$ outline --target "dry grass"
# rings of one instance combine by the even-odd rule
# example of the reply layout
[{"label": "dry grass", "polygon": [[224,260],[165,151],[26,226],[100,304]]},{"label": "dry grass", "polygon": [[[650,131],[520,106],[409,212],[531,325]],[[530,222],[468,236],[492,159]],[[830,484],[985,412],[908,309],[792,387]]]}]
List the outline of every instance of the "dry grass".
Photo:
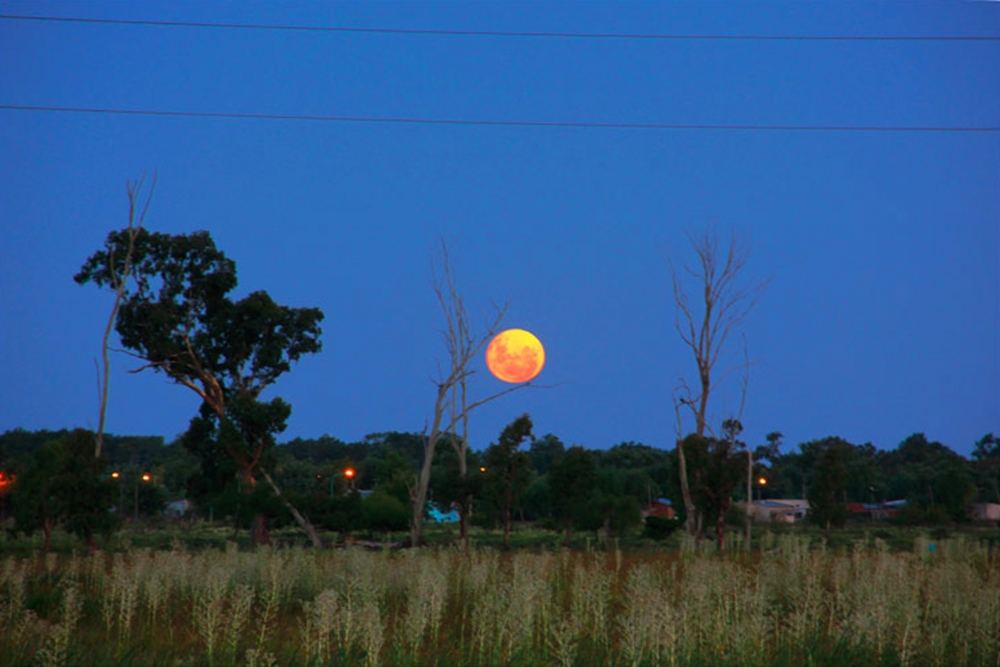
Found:
[{"label": "dry grass", "polygon": [[0,562],[0,652],[6,665],[145,664],[186,665],[561,665],[759,665],[788,664],[927,665],[1000,665],[1000,555],[960,539],[934,545],[918,543],[913,553],[891,554],[883,545],[843,554],[811,549],[802,541],[785,537],[758,554],[716,556],[691,545],[676,554],[636,555],[556,552],[503,554],[489,551],[425,550],[391,554],[348,550],[321,552],[301,549],[203,552],[138,550],[116,555],[7,558]]}]

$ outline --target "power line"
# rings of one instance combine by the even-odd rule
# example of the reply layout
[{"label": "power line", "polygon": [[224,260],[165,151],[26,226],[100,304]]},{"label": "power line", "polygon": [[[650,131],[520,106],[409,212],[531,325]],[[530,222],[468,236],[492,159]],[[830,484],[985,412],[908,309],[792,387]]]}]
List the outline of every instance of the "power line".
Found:
[{"label": "power line", "polygon": [[211,23],[207,22],[107,19],[21,15],[5,15],[0,15],[2,20],[161,27],[204,28],[247,30],[401,35],[524,38],[598,39],[607,40],[694,40],[767,41],[855,41],[878,42],[951,42],[1000,41],[1000,36],[949,36],[829,35],[740,35],[629,33],[582,33],[473,30],[418,29],[343,27],[233,23]]},{"label": "power line", "polygon": [[97,108],[9,105],[0,105],[0,110],[92,114],[251,120],[296,121],[391,124],[549,128],[612,129],[637,130],[720,130],[743,131],[800,131],[823,132],[936,132],[985,133],[1000,132],[1000,126],[898,126],[828,125],[732,124],[692,124],[552,121],[448,119],[442,118],[400,118],[377,117],[216,112],[177,111],[142,109]]}]

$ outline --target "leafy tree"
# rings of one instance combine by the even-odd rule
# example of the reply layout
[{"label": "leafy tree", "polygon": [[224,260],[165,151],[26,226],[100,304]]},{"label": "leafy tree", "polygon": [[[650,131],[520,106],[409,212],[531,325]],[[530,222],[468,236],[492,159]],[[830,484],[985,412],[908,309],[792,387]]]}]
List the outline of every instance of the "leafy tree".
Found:
[{"label": "leafy tree", "polygon": [[17,484],[13,499],[13,513],[17,531],[31,536],[40,529],[44,535],[44,551],[50,552],[52,531],[63,517],[65,509],[61,500],[54,493],[59,472],[64,466],[64,460],[66,456],[65,446],[61,440],[53,440],[44,444],[36,451],[34,459],[28,467],[17,476]]},{"label": "leafy tree", "polygon": [[972,470],[968,461],[941,443],[928,441],[924,434],[916,433],[907,438],[894,450],[885,454],[883,462],[888,480],[888,494],[895,498],[906,498],[910,505],[919,506],[925,513],[946,515],[951,521],[961,522],[967,520],[967,506],[976,493]]},{"label": "leafy tree", "polygon": [[91,552],[96,551],[95,535],[107,535],[117,526],[117,518],[110,512],[115,496],[115,490],[107,475],[104,458],[93,457],[94,433],[83,429],[76,429],[64,440],[66,453],[63,469],[58,473],[54,492],[63,502],[65,509],[64,514],[66,529],[84,541]]},{"label": "leafy tree", "polygon": [[980,499],[991,502],[1000,503],[1000,440],[992,433],[988,433],[978,440],[975,444],[972,454],[974,465],[979,482],[979,489]]},{"label": "leafy tree", "polygon": [[640,443],[630,442],[623,442],[599,454],[599,469],[604,470],[615,470],[618,478],[616,494],[629,496],[642,507],[661,495],[667,495],[674,476],[670,453]]},{"label": "leafy tree", "polygon": [[684,443],[684,448],[692,454],[690,462],[692,497],[698,507],[702,508],[707,522],[715,525],[717,544],[720,551],[724,548],[726,516],[731,506],[735,490],[746,475],[747,461],[744,443],[736,439],[743,426],[737,420],[731,419],[724,422],[725,438],[701,438],[696,434],[690,434]]},{"label": "leafy tree", "polygon": [[105,460],[93,456],[94,433],[79,428],[63,437],[46,443],[36,452],[32,465],[18,478],[14,512],[18,530],[30,534],[39,529],[45,534],[45,551],[50,550],[52,530],[57,524],[64,524],[67,530],[81,538],[91,552],[96,550],[95,535],[111,533],[118,520],[111,510],[115,496],[115,491],[105,472]]},{"label": "leafy tree", "polygon": [[839,438],[831,437],[801,445],[804,451],[808,449],[815,455],[815,467],[813,475],[813,483],[809,489],[808,496],[809,506],[808,517],[811,522],[824,527],[825,531],[829,534],[831,527],[841,527],[847,519],[846,496],[848,481],[847,461],[850,454],[851,444]]},{"label": "leafy tree", "polygon": [[538,475],[546,475],[550,469],[565,453],[565,447],[561,440],[556,436],[552,434],[546,434],[540,438],[533,440],[529,448],[529,455],[532,467]]},{"label": "leafy tree", "polygon": [[[252,492],[258,475],[263,476],[278,496],[280,491],[261,463],[262,456],[274,443],[274,435],[284,428],[291,406],[277,398],[265,404],[258,396],[303,355],[319,352],[322,312],[315,308],[292,308],[276,304],[265,291],[257,291],[235,302],[227,296],[237,285],[235,263],[218,250],[207,231],[178,235],[153,233],[141,228],[111,232],[103,249],[89,258],[74,279],[82,285],[89,282],[115,290],[121,302],[115,326],[123,346],[144,362],[143,368],[151,368],[195,392],[204,401],[199,416],[194,419],[186,442],[205,460],[223,456],[232,461],[247,492]],[[310,524],[290,505],[286,505],[317,546],[322,543]],[[257,534],[266,536],[266,529],[259,524]]]},{"label": "leafy tree", "polygon": [[516,419],[503,430],[497,443],[490,445],[485,454],[485,465],[486,469],[484,483],[486,492],[493,500],[504,531],[504,547],[509,549],[509,534],[514,514],[519,506],[521,498],[530,481],[530,459],[526,451],[519,451],[519,447],[525,439],[530,438],[533,425],[529,416],[525,414]]},{"label": "leafy tree", "polygon": [[553,515],[558,525],[565,530],[565,545],[569,545],[573,529],[594,529],[596,511],[595,498],[598,482],[598,476],[596,458],[592,452],[580,446],[572,446],[565,452],[564,456],[553,464],[549,474]]},{"label": "leafy tree", "polygon": [[783,436],[782,432],[774,431],[766,435],[767,444],[756,447],[753,457],[755,461],[761,461],[765,460],[772,464],[780,459],[781,455],[780,447],[781,447]]}]

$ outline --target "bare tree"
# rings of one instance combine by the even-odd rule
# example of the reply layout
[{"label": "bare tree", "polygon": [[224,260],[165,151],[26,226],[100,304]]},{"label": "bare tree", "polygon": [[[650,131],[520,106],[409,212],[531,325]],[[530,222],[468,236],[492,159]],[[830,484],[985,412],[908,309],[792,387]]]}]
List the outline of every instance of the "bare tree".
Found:
[{"label": "bare tree", "polygon": [[156,175],[155,173],[144,205],[136,220],[137,200],[143,188],[145,177],[136,182],[130,180],[126,183],[128,202],[129,202],[126,252],[120,274],[115,271],[117,264],[114,257],[110,257],[110,286],[116,294],[102,340],[102,368],[98,380],[99,402],[99,421],[95,441],[95,458],[100,458],[102,450],[109,390],[110,363],[109,358],[109,349],[110,339],[123,297],[127,289],[128,278],[131,272],[136,237],[143,225],[156,188]]},{"label": "bare tree", "polygon": [[[734,232],[726,242],[721,242],[714,227],[710,227],[700,236],[686,235],[697,257],[696,263],[684,263],[679,270],[671,264],[673,295],[675,307],[675,328],[695,359],[698,377],[698,389],[695,393],[683,379],[674,394],[674,407],[678,422],[678,438],[677,443],[683,500],[687,514],[686,528],[691,535],[700,530],[700,518],[690,493],[682,435],[681,408],[687,406],[694,418],[696,435],[700,438],[712,433],[707,416],[710,395],[721,378],[715,377],[717,363],[729,337],[755,304],[767,281],[747,286],[742,279],[749,251],[739,243]],[[690,297],[684,286],[685,281],[693,282],[697,290],[695,298]]]},{"label": "bare tree", "polygon": [[[435,382],[437,389],[432,421],[424,436],[424,460],[415,484],[410,487],[410,496],[413,506],[410,529],[411,546],[419,545],[422,533],[423,514],[426,503],[434,454],[439,442],[448,435],[458,455],[460,477],[467,478],[468,418],[473,410],[490,401],[529,385],[531,382],[518,384],[479,400],[469,403],[467,395],[467,380],[473,372],[468,366],[498,331],[507,308],[495,306],[495,314],[483,336],[472,334],[462,297],[457,287],[446,243],[441,241],[440,260],[443,276],[435,281],[434,290],[445,317],[446,327],[443,332],[449,357],[447,368],[440,368]],[[466,532],[467,516],[464,510],[460,518],[463,540]]]}]

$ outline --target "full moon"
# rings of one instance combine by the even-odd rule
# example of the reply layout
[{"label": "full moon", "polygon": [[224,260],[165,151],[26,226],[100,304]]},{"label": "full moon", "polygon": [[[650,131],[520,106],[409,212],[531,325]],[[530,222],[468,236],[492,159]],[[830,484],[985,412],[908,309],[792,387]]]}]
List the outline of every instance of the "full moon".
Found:
[{"label": "full moon", "polygon": [[489,369],[498,379],[510,383],[528,382],[538,376],[545,364],[545,351],[539,339],[530,332],[520,329],[510,329],[497,334],[488,345],[486,352],[486,362]]}]

